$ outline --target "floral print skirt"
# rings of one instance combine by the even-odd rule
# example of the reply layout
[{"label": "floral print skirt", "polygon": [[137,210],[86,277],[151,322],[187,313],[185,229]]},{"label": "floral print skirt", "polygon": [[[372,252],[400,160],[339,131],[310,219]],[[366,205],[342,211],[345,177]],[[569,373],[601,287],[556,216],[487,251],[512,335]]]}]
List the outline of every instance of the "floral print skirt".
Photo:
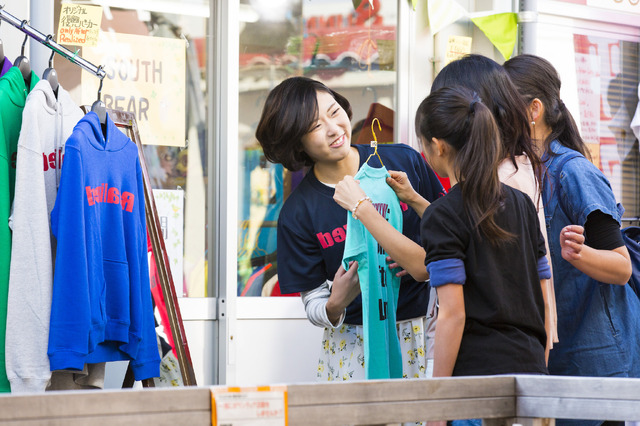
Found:
[{"label": "floral print skirt", "polygon": [[[324,328],[322,347],[317,370],[317,381],[324,381],[365,380],[363,336],[364,332],[362,325],[352,325],[344,324],[337,328]],[[397,322],[396,326],[401,348],[403,365],[403,378],[425,378],[432,377],[433,359],[427,359],[427,316],[409,320]]]}]

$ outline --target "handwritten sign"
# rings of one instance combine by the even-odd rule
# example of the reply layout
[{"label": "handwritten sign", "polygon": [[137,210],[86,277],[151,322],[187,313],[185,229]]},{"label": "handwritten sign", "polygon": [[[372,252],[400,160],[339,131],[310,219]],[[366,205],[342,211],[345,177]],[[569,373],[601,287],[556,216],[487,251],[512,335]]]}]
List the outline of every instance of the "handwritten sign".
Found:
[{"label": "handwritten sign", "polygon": [[600,71],[596,64],[592,59],[589,54],[575,53],[575,63],[577,84],[579,99],[580,123],[581,135],[585,142],[590,143],[599,143],[600,136],[599,132],[600,108]]},{"label": "handwritten sign", "polygon": [[62,3],[58,29],[57,41],[61,44],[83,46],[97,46],[99,32],[102,16],[102,6],[75,5],[77,4]]},{"label": "handwritten sign", "polygon": [[236,387],[220,388],[212,387],[212,426],[288,426],[287,405],[287,393],[286,386],[265,386],[263,387],[250,387],[240,388]]},{"label": "handwritten sign", "polygon": [[[83,47],[83,57],[92,63],[103,65],[106,73],[103,83],[102,99],[108,109],[122,110],[134,113],[138,124],[142,144],[173,146],[185,146],[186,62],[186,45],[184,40],[157,37],[101,32],[98,47]],[[88,73],[83,73],[81,100],[83,104],[90,105],[96,100],[99,81],[96,77]]]},{"label": "handwritten sign", "polygon": [[445,60],[446,64],[445,65],[455,60],[459,59],[468,54],[471,53],[472,37],[456,36],[450,36],[448,40]]},{"label": "handwritten sign", "polygon": [[180,189],[175,190],[153,189],[154,198],[166,250],[170,265],[170,269],[175,287],[176,295],[180,297],[186,296],[183,283],[183,258],[184,236],[184,191]]}]

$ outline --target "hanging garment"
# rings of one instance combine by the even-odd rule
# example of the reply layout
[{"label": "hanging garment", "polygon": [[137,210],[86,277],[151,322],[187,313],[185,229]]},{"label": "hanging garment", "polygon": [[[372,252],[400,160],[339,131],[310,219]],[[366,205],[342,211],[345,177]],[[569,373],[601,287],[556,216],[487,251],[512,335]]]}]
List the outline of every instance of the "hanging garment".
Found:
[{"label": "hanging garment", "polygon": [[[75,390],[104,389],[106,363],[97,363],[95,364],[86,364],[83,370],[78,372],[64,371],[56,371],[52,372],[50,381],[46,388],[46,391]],[[13,391],[13,382],[12,384],[12,393]]]},{"label": "hanging garment", "polygon": [[11,67],[0,79],[0,254],[0,392],[10,392],[10,385],[6,375],[5,362],[5,342],[6,320],[11,244],[11,235],[8,223],[10,214],[10,207],[13,200],[17,144],[22,121],[22,115],[27,95],[39,80],[36,74],[32,72],[31,79],[31,86],[27,88],[19,68]]},{"label": "hanging garment", "polygon": [[148,233],[147,234],[147,247],[150,272],[150,285],[152,296],[154,307],[155,305],[154,312],[156,309],[160,318],[160,323],[161,333],[157,332],[161,337],[163,334],[168,345],[170,345],[176,356],[175,349],[175,345],[169,319],[163,291],[158,270],[155,256],[153,252],[152,243]]},{"label": "hanging garment", "polygon": [[12,231],[11,263],[7,311],[6,347],[6,369],[12,392],[40,392],[45,390],[51,376],[47,353],[55,245],[51,238],[49,216],[55,202],[60,177],[65,141],[71,134],[75,125],[83,116],[82,110],[74,103],[66,90],[59,85],[57,100],[49,83],[41,79],[26,98],[17,150],[15,193],[9,224]]},{"label": "hanging garment", "polygon": [[136,381],[159,376],[160,357],[157,345],[149,279],[143,181],[137,146],[117,128],[108,116],[105,139],[97,114],[90,112],[80,120],[65,145],[65,155],[58,194],[51,216],[52,231],[57,240],[48,350],[51,370],[69,369],[81,370],[85,364],[129,359]]},{"label": "hanging garment", "polygon": [[7,58],[5,57],[1,67],[0,70],[0,77],[2,77],[13,65],[11,61]]},{"label": "hanging garment", "polygon": [[[388,268],[386,260],[387,254],[360,222],[349,213],[347,223],[347,232],[342,265],[348,270],[348,263],[354,260],[358,261],[358,275],[360,282],[363,310],[364,350],[366,379],[376,379],[401,378],[403,374],[402,359],[396,327],[396,310],[400,285],[400,278],[395,276],[395,271]],[[364,163],[354,178],[360,181],[360,186],[369,196],[375,208],[394,228],[402,232],[402,213],[399,201],[393,189],[385,182],[389,174],[385,167],[373,168]]]}]

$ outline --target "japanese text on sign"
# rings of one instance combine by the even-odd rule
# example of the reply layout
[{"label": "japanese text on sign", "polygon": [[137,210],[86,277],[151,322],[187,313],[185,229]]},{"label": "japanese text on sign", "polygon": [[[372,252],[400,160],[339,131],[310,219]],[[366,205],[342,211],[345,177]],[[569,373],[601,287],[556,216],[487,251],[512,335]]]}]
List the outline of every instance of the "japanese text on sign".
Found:
[{"label": "japanese text on sign", "polygon": [[57,39],[60,44],[84,46],[96,46],[98,41],[98,37],[102,15],[102,6],[96,6],[65,4],[63,2],[61,10],[58,28],[58,34]]},{"label": "japanese text on sign", "polygon": [[287,426],[287,396],[286,387],[276,386],[272,387],[212,389],[212,403],[213,407],[212,422],[213,426]]},{"label": "japanese text on sign", "polygon": [[452,61],[459,59],[468,54],[471,53],[472,39],[471,37],[457,36],[450,36],[448,40],[447,46],[446,57],[446,63],[445,65]]}]

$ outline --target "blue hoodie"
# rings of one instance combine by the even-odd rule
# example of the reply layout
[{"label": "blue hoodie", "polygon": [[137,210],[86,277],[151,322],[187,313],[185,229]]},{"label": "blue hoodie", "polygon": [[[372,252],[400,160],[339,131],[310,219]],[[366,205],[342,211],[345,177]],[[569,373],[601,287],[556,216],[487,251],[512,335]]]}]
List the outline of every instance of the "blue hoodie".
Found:
[{"label": "blue hoodie", "polygon": [[160,358],[157,346],[149,280],[146,237],[145,204],[142,173],[137,146],[107,118],[106,140],[103,135],[97,114],[90,112],[78,122],[66,143],[61,178],[55,205],[51,215],[52,232],[57,239],[48,351],[51,370],[70,369],[82,370],[84,364],[120,360],[130,360],[136,381],[159,376]]}]

